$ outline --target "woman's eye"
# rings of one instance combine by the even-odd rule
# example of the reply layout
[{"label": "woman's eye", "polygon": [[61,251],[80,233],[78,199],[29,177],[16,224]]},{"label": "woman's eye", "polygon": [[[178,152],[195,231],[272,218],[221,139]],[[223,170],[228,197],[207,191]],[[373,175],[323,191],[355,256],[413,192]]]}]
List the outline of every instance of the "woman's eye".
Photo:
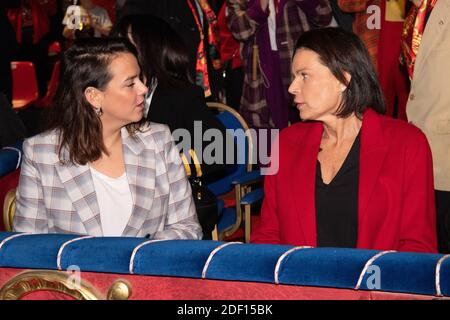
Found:
[{"label": "woman's eye", "polygon": [[126,87],[134,87],[135,83],[134,82],[130,84]]},{"label": "woman's eye", "polygon": [[301,73],[301,77],[305,80],[308,79],[309,76],[305,73]]}]

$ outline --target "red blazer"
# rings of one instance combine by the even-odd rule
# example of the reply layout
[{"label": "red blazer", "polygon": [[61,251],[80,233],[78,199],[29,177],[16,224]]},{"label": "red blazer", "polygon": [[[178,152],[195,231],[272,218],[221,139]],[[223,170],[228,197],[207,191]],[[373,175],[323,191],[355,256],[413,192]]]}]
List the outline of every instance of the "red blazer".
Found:
[{"label": "red blazer", "polygon": [[[405,122],[382,116],[369,109],[363,115],[361,137],[358,211],[358,233],[357,248],[426,252],[437,252],[436,227],[436,219],[431,152],[426,138],[420,130]],[[252,242],[316,246],[315,178],[317,156],[324,126],[319,122],[305,122],[296,124],[282,131],[279,140],[279,168],[277,174],[265,177],[264,189],[265,193],[260,222],[255,228],[252,234]],[[276,165],[274,156],[272,166]]]}]

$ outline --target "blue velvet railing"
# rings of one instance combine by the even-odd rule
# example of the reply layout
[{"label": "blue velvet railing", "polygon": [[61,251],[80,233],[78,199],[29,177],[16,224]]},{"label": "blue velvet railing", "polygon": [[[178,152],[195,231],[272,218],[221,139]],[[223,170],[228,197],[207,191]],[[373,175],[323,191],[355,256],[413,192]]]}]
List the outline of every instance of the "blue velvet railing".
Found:
[{"label": "blue velvet railing", "polygon": [[[18,141],[16,144],[2,148],[0,150],[0,177],[1,177],[19,168],[21,160],[22,152],[22,145],[23,141]],[[2,198],[0,202],[4,201]]]},{"label": "blue velvet railing", "polygon": [[65,270],[75,265],[83,271],[130,274],[214,279],[310,286],[397,292],[417,294],[450,296],[450,257],[437,254],[425,254],[398,252],[384,252],[373,250],[330,248],[299,248],[283,245],[265,245],[186,240],[152,241],[141,238],[117,238],[109,237],[85,238],[75,235],[59,235],[55,234],[35,235],[8,233],[0,233],[0,267],[34,269],[58,269]]}]

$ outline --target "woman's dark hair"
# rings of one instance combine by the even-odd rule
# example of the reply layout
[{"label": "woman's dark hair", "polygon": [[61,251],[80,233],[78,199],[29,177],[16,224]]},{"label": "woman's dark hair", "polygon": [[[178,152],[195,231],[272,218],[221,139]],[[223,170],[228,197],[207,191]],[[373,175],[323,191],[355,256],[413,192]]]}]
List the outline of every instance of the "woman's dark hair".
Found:
[{"label": "woman's dark hair", "polygon": [[130,35],[138,51],[140,63],[143,69],[143,72],[148,82],[153,78],[157,79],[158,85],[165,86],[176,86],[193,82],[189,73],[189,55],[183,39],[175,32],[167,22],[151,15],[129,15],[120,19],[118,28],[121,36],[126,37]]},{"label": "woman's dark hair", "polygon": [[[347,88],[342,94],[343,99],[337,113],[337,117],[346,117],[354,113],[360,118],[366,108],[373,108],[377,113],[384,114],[386,109],[383,95],[380,87],[375,69],[372,63],[367,50],[364,44],[357,35],[340,28],[323,28],[309,31],[300,36],[295,46],[295,50],[304,49],[308,49],[313,51],[319,55],[321,63],[330,69],[332,73],[338,80],[344,84]],[[351,80],[347,82],[344,71],[351,75]]]},{"label": "woman's dark hair", "polygon": [[[112,77],[109,71],[109,66],[113,59],[122,53],[130,53],[137,56],[134,46],[125,39],[88,38],[75,41],[74,45],[64,53],[61,64],[61,70],[52,108],[49,111],[46,127],[47,130],[59,130],[59,142],[58,153],[61,161],[69,161],[70,163],[83,165],[101,158],[102,152],[108,154],[103,141],[102,128],[102,122],[92,106],[85,97],[85,90],[89,87],[94,87],[100,90],[105,90]],[[145,121],[144,120],[126,125],[128,132],[132,135],[141,128]],[[69,159],[62,159],[62,149],[66,149],[69,153]]]}]

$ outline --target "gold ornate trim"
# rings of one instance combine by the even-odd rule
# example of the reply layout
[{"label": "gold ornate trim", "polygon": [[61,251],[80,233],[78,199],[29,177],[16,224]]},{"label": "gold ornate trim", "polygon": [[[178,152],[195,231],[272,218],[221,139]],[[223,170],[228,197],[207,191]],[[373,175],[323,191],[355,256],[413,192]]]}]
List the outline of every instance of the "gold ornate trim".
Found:
[{"label": "gold ornate trim", "polygon": [[127,300],[131,297],[132,293],[131,284],[127,281],[122,279],[118,279],[111,285],[108,291],[107,298],[107,300]]},{"label": "gold ornate trim", "polygon": [[[27,294],[37,291],[49,291],[58,292],[69,296],[77,300],[100,300],[105,299],[93,286],[84,280],[74,283],[73,275],[69,273],[61,271],[45,270],[37,271],[26,271],[10,279],[0,290],[0,300],[18,300],[22,298]],[[110,287],[107,296],[108,300],[127,300],[132,295],[131,286],[126,280],[117,280]]]},{"label": "gold ornate trim", "polygon": [[16,188],[9,190],[5,197],[3,207],[3,219],[6,232],[7,231],[12,231],[13,227],[13,220],[15,212],[16,206]]}]

